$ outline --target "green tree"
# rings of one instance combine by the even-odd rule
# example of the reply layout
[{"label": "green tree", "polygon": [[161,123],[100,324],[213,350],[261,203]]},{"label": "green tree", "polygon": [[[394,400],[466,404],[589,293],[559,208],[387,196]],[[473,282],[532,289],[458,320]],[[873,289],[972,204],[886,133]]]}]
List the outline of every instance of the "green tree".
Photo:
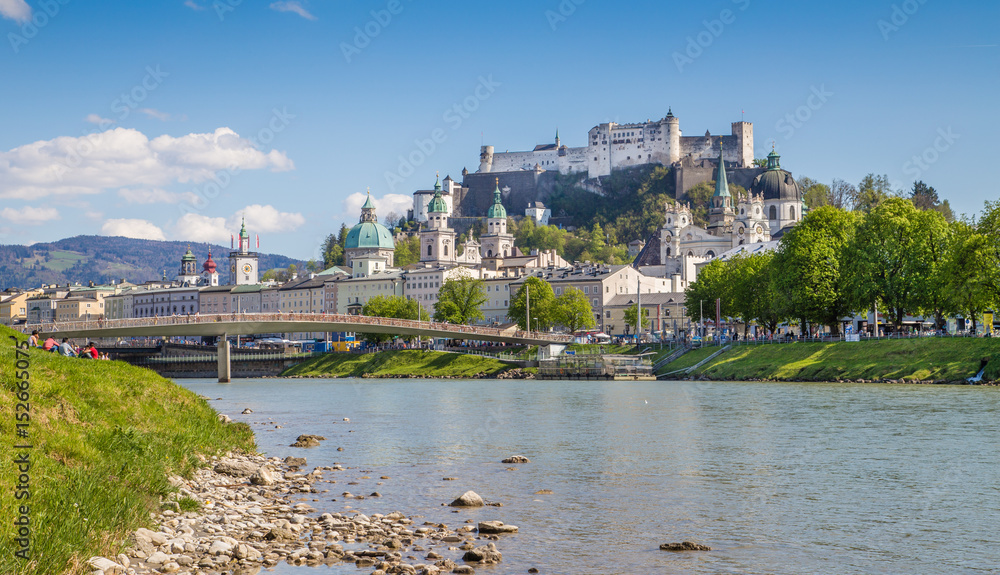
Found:
[{"label": "green tree", "polygon": [[722,317],[735,315],[733,311],[731,283],[728,266],[721,259],[715,259],[701,268],[694,282],[689,283],[685,291],[685,306],[686,314],[695,322],[702,322],[701,310],[704,306],[705,312],[705,320],[712,320],[715,316],[715,301],[720,298]]},{"label": "green tree", "polygon": [[921,218],[910,200],[896,197],[888,199],[873,208],[864,218],[846,247],[844,261],[848,263],[845,270],[846,288],[852,310],[865,309],[877,303],[881,309],[888,311],[897,330],[901,328],[903,317],[908,313],[917,313],[927,302],[926,290],[931,283],[932,270],[927,235],[920,233]]},{"label": "green tree", "polygon": [[936,190],[922,181],[915,181],[911,190],[909,197],[917,209],[922,210],[931,210],[939,212],[945,219],[949,223],[954,221],[954,214],[949,204],[948,200],[941,201]]},{"label": "green tree", "polygon": [[588,297],[579,289],[572,287],[567,287],[563,294],[557,297],[554,304],[554,322],[566,327],[571,334],[582,329],[590,329],[596,327],[596,320]]},{"label": "green tree", "polygon": [[445,321],[455,324],[468,324],[474,321],[485,319],[481,309],[488,299],[482,280],[466,276],[446,280],[439,290],[438,299],[434,306],[434,320],[439,321]]},{"label": "green tree", "polygon": [[528,329],[527,322],[527,314],[530,312],[531,328],[535,330],[536,322],[539,329],[547,328],[553,324],[553,316],[555,297],[552,288],[548,282],[535,276],[527,277],[511,300],[508,310],[508,317],[516,322],[521,329]]},{"label": "green tree", "polygon": [[802,176],[797,182],[801,191],[802,191],[804,200],[807,206],[810,210],[823,206],[832,204],[831,193],[830,187],[824,184],[817,182],[806,176]]},{"label": "green tree", "polygon": [[[637,333],[636,327],[638,322],[638,303],[625,309],[624,314],[624,320],[626,324],[632,327],[632,332]],[[643,307],[642,312],[642,326],[643,330],[647,330],[650,324],[649,315],[650,311],[648,307]]]},{"label": "green tree", "polygon": [[945,288],[947,280],[947,261],[949,257],[950,238],[952,231],[943,215],[935,210],[919,211],[914,218],[914,227],[920,239],[920,255],[925,258],[927,268],[926,273],[922,276],[923,282],[918,291],[920,298],[920,310],[923,315],[934,315],[936,329],[943,329],[946,321],[945,316],[955,312],[954,298]]},{"label": "green tree", "polygon": [[344,259],[346,239],[350,229],[343,223],[337,235],[329,234],[325,240],[321,249],[323,256],[324,270],[334,266],[344,265],[345,261]]},{"label": "green tree", "polygon": [[852,200],[853,209],[867,213],[869,212],[892,196],[893,192],[887,176],[869,173],[862,180],[854,191],[854,196]]},{"label": "green tree", "polygon": [[694,186],[685,192],[684,197],[684,201],[691,204],[692,217],[694,224],[702,227],[707,226],[708,220],[710,201],[714,193],[715,181],[712,180],[707,182],[702,182]]},{"label": "green tree", "polygon": [[995,248],[985,234],[979,232],[976,227],[966,222],[952,222],[947,256],[938,276],[944,290],[950,296],[953,310],[972,321],[972,329],[975,330],[977,321],[980,314],[996,304],[995,295],[995,287],[997,280],[997,266],[994,260]]},{"label": "green tree", "polygon": [[728,260],[725,265],[729,268],[727,274],[729,279],[733,314],[741,319],[744,325],[744,337],[748,335],[750,324],[755,322],[769,332],[774,332],[778,324],[786,318],[786,308],[777,296],[773,280],[775,275],[773,270],[775,257],[774,251],[763,251],[752,255],[738,254]]},{"label": "green tree", "polygon": [[774,275],[775,288],[782,296],[779,301],[787,303],[786,314],[829,326],[834,334],[839,332],[840,319],[852,312],[853,302],[844,290],[843,270],[845,249],[859,222],[855,214],[830,206],[823,206],[807,213],[805,218],[785,234],[775,257],[774,267],[781,271]]},{"label": "green tree", "polygon": [[[362,309],[362,315],[374,317],[409,319],[418,319],[418,313],[419,303],[415,300],[395,295],[374,296],[366,302]],[[389,341],[400,336],[384,333],[359,333],[365,340],[375,344]]]},{"label": "green tree", "polygon": [[402,267],[419,262],[420,258],[420,249],[419,236],[413,235],[395,242],[395,247],[393,261],[395,267]]}]

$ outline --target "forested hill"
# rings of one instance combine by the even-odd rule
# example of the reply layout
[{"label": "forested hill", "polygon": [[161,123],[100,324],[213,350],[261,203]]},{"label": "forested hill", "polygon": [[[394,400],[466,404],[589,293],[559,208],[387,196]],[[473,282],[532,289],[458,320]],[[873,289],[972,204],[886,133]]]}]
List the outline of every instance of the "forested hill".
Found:
[{"label": "forested hill", "polygon": [[[181,258],[189,245],[197,257],[199,274],[210,246],[222,283],[228,280],[227,258],[231,248],[218,245],[177,241],[162,241],[100,236],[77,236],[49,243],[39,243],[28,246],[20,245],[0,245],[0,289],[11,287],[36,287],[42,284],[86,282],[105,283],[122,279],[137,283],[162,278],[164,271],[171,280],[178,272]],[[301,267],[302,262],[281,255],[261,254],[260,269],[287,268],[291,263]]]}]

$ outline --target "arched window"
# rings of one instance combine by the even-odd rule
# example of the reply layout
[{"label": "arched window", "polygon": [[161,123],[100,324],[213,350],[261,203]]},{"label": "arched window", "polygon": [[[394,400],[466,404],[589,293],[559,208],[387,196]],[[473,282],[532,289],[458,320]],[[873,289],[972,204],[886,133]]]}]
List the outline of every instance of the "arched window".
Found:
[{"label": "arched window", "polygon": [[776,207],[772,205],[770,208],[769,215],[769,219],[774,220],[778,219],[777,218],[777,212]]},{"label": "arched window", "polygon": [[706,254],[706,256],[710,258],[714,258],[715,256],[714,252],[710,250]]},{"label": "arched window", "polygon": [[790,207],[789,210],[789,218],[794,220],[795,218],[795,209],[794,207]]},{"label": "arched window", "polygon": [[492,250],[488,250],[488,252],[487,257],[493,258],[493,254]]},{"label": "arched window", "polygon": [[427,247],[427,255],[430,256],[432,255],[432,247],[433,246],[429,245]]},{"label": "arched window", "polygon": [[671,256],[671,249],[672,248],[668,247],[666,249],[666,256]]},{"label": "arched window", "polygon": [[443,254],[444,256],[448,256],[448,247],[446,244],[443,249]]}]

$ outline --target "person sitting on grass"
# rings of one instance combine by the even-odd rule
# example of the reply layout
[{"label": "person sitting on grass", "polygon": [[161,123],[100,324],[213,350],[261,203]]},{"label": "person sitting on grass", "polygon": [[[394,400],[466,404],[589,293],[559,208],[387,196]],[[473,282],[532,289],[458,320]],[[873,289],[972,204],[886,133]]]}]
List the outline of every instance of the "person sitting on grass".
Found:
[{"label": "person sitting on grass", "polygon": [[44,351],[56,352],[59,346],[55,339],[51,335],[45,341],[42,347]]},{"label": "person sitting on grass", "polygon": [[86,359],[98,359],[99,353],[97,349],[92,342],[88,342],[80,354],[79,357]]},{"label": "person sitting on grass", "polygon": [[76,353],[73,347],[68,338],[63,338],[60,346],[59,347],[59,353],[64,356],[69,357],[76,357]]},{"label": "person sitting on grass", "polygon": [[33,330],[28,340],[28,344],[30,348],[34,348],[39,347],[39,343],[38,332],[37,330]]}]

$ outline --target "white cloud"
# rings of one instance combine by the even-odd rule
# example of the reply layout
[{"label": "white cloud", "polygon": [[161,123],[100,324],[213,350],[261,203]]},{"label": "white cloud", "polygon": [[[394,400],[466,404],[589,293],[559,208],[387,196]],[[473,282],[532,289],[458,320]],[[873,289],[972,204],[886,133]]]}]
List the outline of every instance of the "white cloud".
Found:
[{"label": "white cloud", "polygon": [[[380,222],[385,223],[384,217],[393,211],[400,216],[405,216],[408,210],[413,208],[413,199],[412,195],[399,194],[388,193],[380,198],[372,196],[372,199],[376,207],[376,214],[379,218]],[[350,222],[361,216],[361,207],[367,199],[367,195],[362,193],[352,193],[343,202],[346,218]]]},{"label": "white cloud", "polygon": [[173,237],[178,240],[197,242],[225,244],[233,232],[227,224],[225,217],[211,217],[193,213],[187,213],[177,220],[173,227]]},{"label": "white cloud", "polygon": [[281,212],[271,205],[253,204],[238,211],[228,218],[207,216],[195,213],[184,214],[173,224],[172,235],[175,240],[199,242],[213,242],[225,245],[234,235],[238,235],[244,216],[247,229],[252,238],[257,234],[261,234],[292,231],[301,227],[305,222],[304,216],[299,213]]},{"label": "white cloud", "polygon": [[279,232],[295,230],[305,223],[305,218],[299,213],[279,212],[274,206],[254,204],[247,207],[233,216],[230,220],[232,229],[239,229],[240,222],[245,213],[247,229],[252,233]]},{"label": "white cloud", "polygon": [[92,113],[87,115],[84,119],[87,122],[95,124],[112,124],[115,122],[110,119],[104,118],[97,114]]},{"label": "white cloud", "polygon": [[165,235],[161,229],[147,220],[121,218],[123,219],[110,219],[105,222],[101,230],[102,235],[109,236],[120,236],[139,239],[160,240],[166,240]]},{"label": "white cloud", "polygon": [[61,219],[57,209],[50,207],[40,207],[26,206],[20,209],[6,208],[0,211],[0,217],[16,223],[31,225],[37,225],[48,221]]},{"label": "white cloud", "polygon": [[201,11],[205,10],[205,7],[198,4],[192,0],[186,0],[184,3],[185,6],[190,8],[196,11]]},{"label": "white cloud", "polygon": [[163,121],[168,121],[171,119],[171,115],[165,112],[150,108],[142,108],[137,110],[149,117],[157,119]]},{"label": "white cloud", "polygon": [[23,0],[0,0],[0,16],[22,23],[29,21],[32,15],[31,7]]},{"label": "white cloud", "polygon": [[281,12],[291,12],[309,20],[316,20],[316,17],[309,12],[296,0],[287,0],[274,2],[270,6],[271,9]]},{"label": "white cloud", "polygon": [[78,137],[65,136],[31,143],[0,154],[0,198],[33,199],[50,195],[67,194],[74,195],[98,193],[104,190],[126,187],[158,187],[173,183],[198,183],[209,179],[218,171],[236,168],[241,170],[266,169],[281,171],[294,169],[294,164],[285,153],[274,150],[266,152],[255,149],[252,142],[228,128],[219,128],[210,133],[194,133],[179,137],[164,135],[151,140],[136,129],[118,128]]},{"label": "white cloud", "polygon": [[124,199],[128,204],[152,204],[156,203],[175,204],[182,202],[187,202],[193,205],[200,200],[197,194],[190,192],[171,192],[158,188],[123,188],[118,190],[118,196]]}]

